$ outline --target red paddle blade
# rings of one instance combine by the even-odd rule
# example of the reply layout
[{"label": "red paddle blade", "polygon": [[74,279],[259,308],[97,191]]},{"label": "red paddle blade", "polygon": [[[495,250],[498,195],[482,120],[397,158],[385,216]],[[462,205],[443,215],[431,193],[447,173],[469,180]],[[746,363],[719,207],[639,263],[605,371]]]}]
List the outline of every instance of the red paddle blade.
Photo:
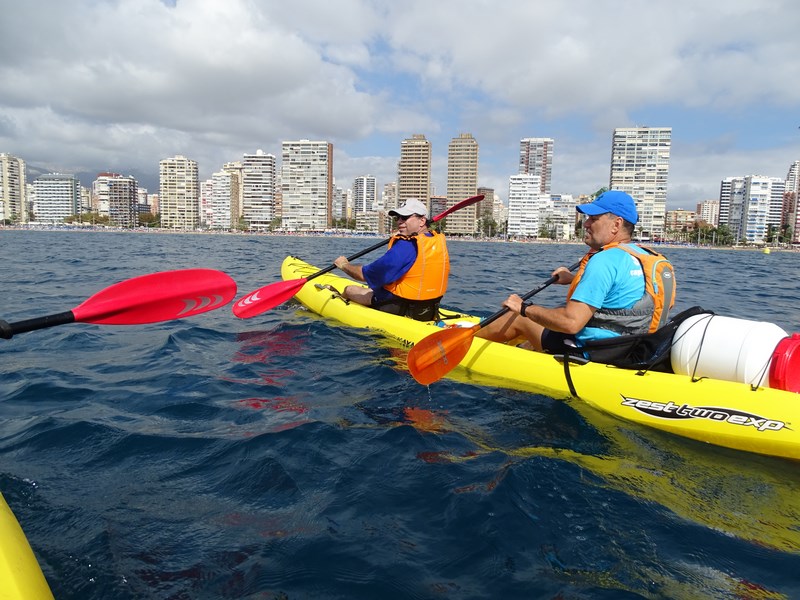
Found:
[{"label": "red paddle blade", "polygon": [[236,293],[236,284],[231,277],[220,271],[209,269],[188,269],[155,273],[126,280],[113,285],[97,293],[72,310],[76,322],[122,325],[142,324],[164,321],[192,316],[219,308],[231,301]]},{"label": "red paddle blade", "polygon": [[457,327],[440,330],[422,339],[411,348],[408,355],[408,367],[415,380],[424,385],[432,383],[439,380],[456,367],[468,352],[472,341],[480,327],[479,324],[468,328]]},{"label": "red paddle blade", "polygon": [[280,281],[262,287],[248,294],[235,303],[232,310],[235,316],[244,319],[256,316],[292,298],[303,286],[307,281],[306,277],[300,279]]}]

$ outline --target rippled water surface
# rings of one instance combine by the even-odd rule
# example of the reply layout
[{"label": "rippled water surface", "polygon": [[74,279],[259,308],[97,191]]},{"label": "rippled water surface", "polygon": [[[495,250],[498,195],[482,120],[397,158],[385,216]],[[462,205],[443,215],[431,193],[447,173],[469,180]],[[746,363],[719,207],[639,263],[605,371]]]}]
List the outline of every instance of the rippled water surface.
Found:
[{"label": "rippled water surface", "polygon": [[[800,471],[797,464],[708,446],[609,418],[579,402],[445,379],[427,388],[417,385],[403,367],[405,350],[370,333],[335,326],[289,302],[254,319],[238,320],[226,308],[185,320],[134,327],[71,324],[0,340],[0,489],[24,528],[57,599],[322,598],[708,598],[763,599],[800,597]],[[220,268],[237,280],[240,295],[278,279],[281,260],[289,252],[322,266],[375,243],[373,239],[0,231],[2,265],[1,318],[14,321],[68,310],[111,283],[149,272],[194,267]],[[697,304],[729,316],[773,322],[800,333],[800,253],[681,249],[666,249],[678,272],[679,310]],[[547,279],[555,266],[574,263],[583,253],[583,245],[450,242],[453,267],[448,302],[481,315],[493,314],[509,291],[524,293]],[[553,287],[536,297],[543,304],[558,304],[565,290]]]}]

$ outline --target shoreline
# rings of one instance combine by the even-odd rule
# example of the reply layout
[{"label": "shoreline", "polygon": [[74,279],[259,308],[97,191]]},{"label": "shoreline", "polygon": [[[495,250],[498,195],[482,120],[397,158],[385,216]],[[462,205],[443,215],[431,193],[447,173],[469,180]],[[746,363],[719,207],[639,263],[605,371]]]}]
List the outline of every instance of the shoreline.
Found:
[{"label": "shoreline", "polygon": [[[97,226],[30,226],[0,225],[0,232],[6,231],[25,232],[31,231],[69,233],[111,233],[167,235],[203,235],[253,237],[282,237],[293,238],[302,237],[356,239],[380,239],[388,236],[373,232],[352,232],[346,233],[342,231],[318,232],[266,232],[175,230],[156,228],[129,228]],[[795,253],[800,252],[800,246],[796,247],[789,245],[737,246],[716,246],[674,242],[652,243],[643,242],[643,245],[658,248],[679,248],[717,250],[734,250],[755,251],[767,254],[771,251]],[[579,240],[524,239],[458,237],[449,237],[451,241],[478,243],[552,244],[569,245],[585,245]]]}]

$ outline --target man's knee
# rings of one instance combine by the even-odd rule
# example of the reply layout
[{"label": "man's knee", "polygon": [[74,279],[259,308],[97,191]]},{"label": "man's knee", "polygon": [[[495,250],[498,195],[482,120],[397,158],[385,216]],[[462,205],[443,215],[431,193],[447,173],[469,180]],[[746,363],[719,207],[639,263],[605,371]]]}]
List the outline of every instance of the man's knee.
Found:
[{"label": "man's knee", "polygon": [[345,287],[343,294],[346,298],[357,303],[369,306],[371,303],[373,293],[371,289],[365,288],[361,286],[349,285]]}]

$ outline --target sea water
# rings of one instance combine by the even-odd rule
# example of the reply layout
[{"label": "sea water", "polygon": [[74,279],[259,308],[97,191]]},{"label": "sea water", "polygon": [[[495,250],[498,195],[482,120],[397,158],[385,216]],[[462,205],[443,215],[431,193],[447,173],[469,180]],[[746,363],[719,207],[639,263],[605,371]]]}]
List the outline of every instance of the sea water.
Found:
[{"label": "sea water", "polygon": [[[310,598],[800,598],[800,469],[793,463],[707,445],[610,418],[581,403],[449,378],[422,388],[404,367],[405,349],[372,333],[337,326],[289,302],[250,320],[237,320],[227,308],[179,321],[131,327],[70,324],[0,340],[0,489],[23,526],[57,599]],[[95,292],[118,281],[153,271],[200,267],[224,270],[238,282],[240,295],[279,279],[280,262],[289,252],[323,267],[375,243],[376,239],[161,234],[42,232],[0,230],[0,319],[15,321],[70,310]],[[677,269],[678,311],[698,304],[726,316],[774,322],[790,332],[800,331],[800,253],[664,248]],[[450,241],[452,269],[448,302],[487,317],[510,292],[524,293],[548,279],[553,268],[574,263],[585,252],[582,244],[483,243]],[[553,306],[563,300],[564,287],[552,285],[534,299]]]}]

